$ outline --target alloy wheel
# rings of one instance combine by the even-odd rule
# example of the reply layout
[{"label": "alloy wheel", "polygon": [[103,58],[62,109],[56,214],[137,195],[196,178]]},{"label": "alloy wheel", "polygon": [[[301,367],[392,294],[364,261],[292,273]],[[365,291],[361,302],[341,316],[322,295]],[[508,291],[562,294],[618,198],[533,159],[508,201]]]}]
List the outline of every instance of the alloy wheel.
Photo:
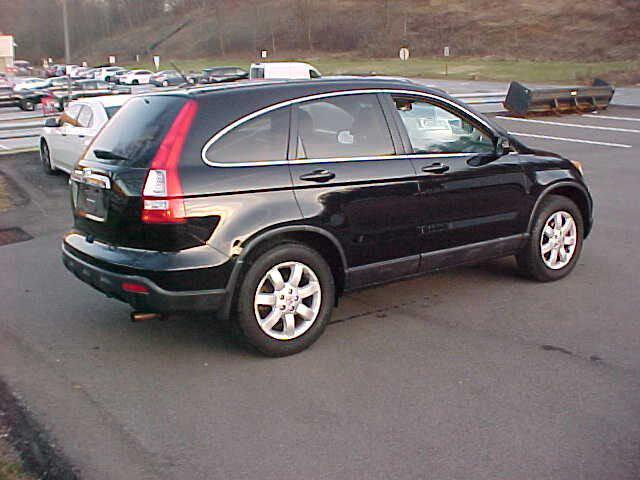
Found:
[{"label": "alloy wheel", "polygon": [[313,325],[319,314],[322,300],[322,293],[320,283],[316,275],[312,269],[303,263],[295,261],[291,261],[278,264],[267,271],[259,283],[254,298],[254,310],[256,319],[262,331],[271,337],[280,340],[291,340],[301,336]]},{"label": "alloy wheel", "polygon": [[558,211],[549,216],[542,231],[540,241],[540,251],[544,264],[549,268],[555,270],[563,269],[571,260],[575,251],[577,239],[577,230],[575,221],[571,214],[566,211]]}]

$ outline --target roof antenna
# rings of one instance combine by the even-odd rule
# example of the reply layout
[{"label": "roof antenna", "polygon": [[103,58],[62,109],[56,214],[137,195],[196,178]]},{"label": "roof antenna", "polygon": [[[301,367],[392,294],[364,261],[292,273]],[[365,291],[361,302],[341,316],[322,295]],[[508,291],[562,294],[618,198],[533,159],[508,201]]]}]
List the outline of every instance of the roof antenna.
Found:
[{"label": "roof antenna", "polygon": [[174,68],[183,79],[186,84],[189,84],[189,82],[187,78],[184,74],[177,66],[174,62],[175,61],[169,61],[170,65]]}]

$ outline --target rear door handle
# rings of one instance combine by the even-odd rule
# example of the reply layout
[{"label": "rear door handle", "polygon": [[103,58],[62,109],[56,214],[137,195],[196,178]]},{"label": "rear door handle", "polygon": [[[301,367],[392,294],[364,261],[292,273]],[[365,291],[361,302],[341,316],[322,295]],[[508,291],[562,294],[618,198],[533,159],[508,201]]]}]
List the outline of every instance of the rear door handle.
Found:
[{"label": "rear door handle", "polygon": [[304,181],[322,182],[326,182],[336,177],[333,172],[323,169],[320,170],[315,170],[309,173],[301,175],[299,178]]},{"label": "rear door handle", "polygon": [[445,165],[440,163],[434,163],[434,164],[422,167],[422,172],[429,173],[444,173],[450,169],[449,165]]}]

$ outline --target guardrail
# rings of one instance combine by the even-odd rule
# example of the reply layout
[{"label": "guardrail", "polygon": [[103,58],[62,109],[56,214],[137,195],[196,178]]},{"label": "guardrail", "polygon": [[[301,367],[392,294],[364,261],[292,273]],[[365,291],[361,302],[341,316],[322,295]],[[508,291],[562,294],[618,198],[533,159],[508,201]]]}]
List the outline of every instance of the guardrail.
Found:
[{"label": "guardrail", "polygon": [[459,99],[470,105],[477,104],[502,104],[506,97],[507,91],[502,92],[488,92],[482,93],[454,94],[450,95],[455,98]]}]

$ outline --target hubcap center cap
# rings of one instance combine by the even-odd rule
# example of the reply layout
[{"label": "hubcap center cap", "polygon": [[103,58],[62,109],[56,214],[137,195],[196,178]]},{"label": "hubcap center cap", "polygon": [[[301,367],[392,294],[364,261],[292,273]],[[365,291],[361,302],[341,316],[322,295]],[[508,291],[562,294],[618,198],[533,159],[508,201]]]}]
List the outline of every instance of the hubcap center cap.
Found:
[{"label": "hubcap center cap", "polygon": [[282,289],[276,292],[277,297],[278,299],[277,304],[280,309],[285,311],[294,312],[297,308],[300,302],[300,298],[298,294],[298,289],[289,285],[285,285]]}]

